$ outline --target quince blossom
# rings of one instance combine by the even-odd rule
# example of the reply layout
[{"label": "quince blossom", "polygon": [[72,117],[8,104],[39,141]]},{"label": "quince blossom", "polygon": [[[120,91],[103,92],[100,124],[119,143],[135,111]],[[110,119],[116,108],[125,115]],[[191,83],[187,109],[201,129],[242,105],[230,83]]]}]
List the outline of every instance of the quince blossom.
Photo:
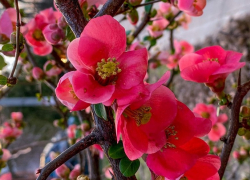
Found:
[{"label": "quince blossom", "polygon": [[[145,77],[147,69],[147,51],[145,48],[140,50],[124,52],[126,48],[126,36],[124,28],[114,19],[110,16],[106,15],[91,20],[85,28],[80,37],[72,41],[69,46],[67,52],[69,60],[78,71],[68,73],[65,75],[71,78],[68,88],[73,88],[73,92],[71,98],[78,98],[74,100],[80,100],[84,102],[93,104],[102,103],[106,105],[111,105],[115,99],[123,98],[130,99],[131,97],[135,99],[135,94],[139,95],[143,87],[143,78]],[[66,91],[60,86],[65,79],[59,81],[57,88],[56,93],[60,100],[62,98],[66,101],[66,97],[61,96],[60,93]],[[125,98],[122,91],[130,92]],[[140,91],[137,87],[141,87]],[[61,87],[62,91],[58,91]]]},{"label": "quince blossom", "polygon": [[[47,55],[51,53],[53,48],[51,44],[50,43],[46,41],[46,39],[51,40],[54,38],[49,38],[46,34],[47,29],[44,35],[43,30],[48,26],[50,26],[50,24],[55,24],[62,16],[62,14],[58,11],[52,11],[54,10],[51,8],[41,11],[41,12],[35,16],[35,18],[30,21],[26,26],[28,29],[28,31],[26,35],[25,36],[25,40],[26,38],[28,44],[33,47],[34,53],[41,56]],[[55,41],[50,41],[53,43],[55,43]],[[45,35],[47,36],[45,40]],[[60,34],[61,33],[57,34],[60,35]]]},{"label": "quince blossom", "polygon": [[181,73],[181,77],[186,80],[201,83],[206,83],[208,86],[213,87],[213,92],[220,92],[224,89],[225,81],[226,77],[232,72],[244,66],[246,64],[243,62],[239,62],[243,54],[233,51],[225,51],[222,47],[218,46],[210,46],[212,47],[207,47],[195,52],[196,53],[190,53],[182,57],[179,63]]},{"label": "quince blossom", "polygon": [[162,35],[165,28],[168,26],[169,22],[169,21],[162,17],[160,17],[154,20],[153,21],[152,25],[148,26],[147,28],[149,32],[150,36],[154,37],[155,38],[156,38]]},{"label": "quince blossom", "polygon": [[156,174],[167,178],[172,180],[177,178],[181,176],[185,172],[195,165],[197,159],[202,157],[208,154],[209,150],[209,146],[202,140],[196,137],[202,136],[209,132],[211,128],[211,121],[207,119],[199,118],[195,117],[193,113],[189,110],[187,106],[180,102],[177,102],[178,109],[177,114],[173,122],[169,126],[165,126],[165,144],[162,148],[162,150],[157,152],[153,154],[148,154],[146,161],[149,168]]},{"label": "quince blossom", "polygon": [[174,6],[178,7],[178,8],[191,16],[201,16],[203,13],[203,9],[205,8],[206,4],[206,0],[171,0],[171,2]]},{"label": "quince blossom", "polygon": [[220,140],[220,138],[226,134],[226,129],[224,125],[222,124],[228,120],[228,118],[226,114],[222,114],[217,117],[216,112],[216,108],[212,105],[208,105],[200,103],[201,104],[197,104],[193,110],[194,112],[198,114],[204,118],[210,119],[212,122],[212,128],[210,132],[208,134],[208,138],[212,141],[216,141]]}]

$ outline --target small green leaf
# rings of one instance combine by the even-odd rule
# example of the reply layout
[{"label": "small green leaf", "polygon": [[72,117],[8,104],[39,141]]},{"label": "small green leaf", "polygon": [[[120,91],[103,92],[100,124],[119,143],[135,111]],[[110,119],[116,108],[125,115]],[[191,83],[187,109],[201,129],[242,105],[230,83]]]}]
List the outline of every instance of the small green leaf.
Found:
[{"label": "small green leaf", "polygon": [[53,65],[49,63],[46,67],[45,70],[48,71],[53,68]]},{"label": "small green leaf", "polygon": [[[145,8],[146,13],[150,13],[151,9],[153,4],[148,4],[150,5],[146,5]],[[146,0],[145,3],[152,1],[153,0]]]},{"label": "small green leaf", "polygon": [[157,40],[156,39],[152,39],[150,42],[150,46],[155,46],[157,42]]},{"label": "small green leaf", "polygon": [[8,64],[4,61],[4,59],[0,54],[0,70],[4,69],[2,68],[4,67]]},{"label": "small green leaf", "polygon": [[149,36],[145,36],[143,39],[143,41],[148,41],[152,38]]},{"label": "small green leaf", "polygon": [[126,36],[130,35],[132,31],[131,30],[127,30],[126,32]]},{"label": "small green leaf", "polygon": [[75,36],[70,27],[68,26],[66,29],[66,36],[67,38],[70,42],[74,40],[75,38]]},{"label": "small green leaf", "polygon": [[0,75],[0,85],[6,85],[7,83],[8,78],[2,75]]},{"label": "small green leaf", "polygon": [[94,110],[97,116],[104,119],[105,120],[107,120],[107,114],[105,108],[105,106],[101,103],[97,104],[94,105]]},{"label": "small green leaf", "polygon": [[42,97],[43,96],[39,93],[37,93],[35,94],[39,102],[40,100],[41,102]]},{"label": "small green leaf", "polygon": [[77,139],[81,138],[82,134],[82,130],[80,129],[76,129],[75,134],[75,138]]},{"label": "small green leaf", "polygon": [[122,141],[118,141],[120,142],[117,144],[112,144],[109,149],[108,151],[108,155],[112,158],[115,159],[119,159],[127,156],[125,155],[127,154],[125,154]]},{"label": "small green leaf", "polygon": [[135,174],[139,168],[140,166],[140,161],[138,159],[133,161],[130,161],[127,157],[123,157],[125,158],[122,158],[119,164],[119,168],[122,174],[126,177],[130,177],[134,175],[135,175]]},{"label": "small green leaf", "polygon": [[10,51],[14,50],[14,46],[11,44],[6,44],[2,46],[2,51]]}]

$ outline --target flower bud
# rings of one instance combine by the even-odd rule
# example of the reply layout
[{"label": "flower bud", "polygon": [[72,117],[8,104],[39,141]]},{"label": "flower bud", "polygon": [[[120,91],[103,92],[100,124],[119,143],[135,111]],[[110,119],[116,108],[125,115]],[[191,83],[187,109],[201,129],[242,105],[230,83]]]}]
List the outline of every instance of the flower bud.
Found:
[{"label": "flower bud", "polygon": [[1,149],[3,154],[2,155],[1,160],[4,161],[8,161],[10,159],[11,155],[12,154],[8,151],[10,150],[5,149]]},{"label": "flower bud", "polygon": [[130,22],[132,25],[136,25],[138,21],[139,17],[137,10],[132,10],[128,13],[128,17],[127,17]]},{"label": "flower bud", "polygon": [[243,127],[244,128],[239,128],[238,133],[239,136],[242,136],[246,134],[247,130]]},{"label": "flower bud", "polygon": [[240,157],[240,155],[238,151],[234,151],[233,153],[233,157],[236,159],[239,159]]},{"label": "flower bud", "polygon": [[22,112],[12,112],[11,114],[11,118],[16,121],[22,121],[23,117],[23,116]]},{"label": "flower bud", "polygon": [[[11,44],[16,45],[16,32],[12,32],[10,36],[10,40]],[[20,33],[19,36],[19,46],[24,44],[24,39],[22,33]]]},{"label": "flower bud", "polygon": [[68,167],[64,164],[62,164],[62,165],[58,167],[55,171],[58,176],[62,178],[68,178],[70,171]]},{"label": "flower bud", "polygon": [[136,6],[140,4],[142,1],[143,0],[129,0],[129,2],[132,6]]},{"label": "flower bud", "polygon": [[240,113],[243,117],[248,118],[250,117],[250,108],[247,106],[241,106]]},{"label": "flower bud", "polygon": [[4,34],[0,34],[0,44],[5,44],[9,42],[11,40]]},{"label": "flower bud", "polygon": [[42,69],[38,67],[34,67],[32,70],[32,74],[34,78],[34,79],[39,80],[45,79],[44,78],[45,75]]}]

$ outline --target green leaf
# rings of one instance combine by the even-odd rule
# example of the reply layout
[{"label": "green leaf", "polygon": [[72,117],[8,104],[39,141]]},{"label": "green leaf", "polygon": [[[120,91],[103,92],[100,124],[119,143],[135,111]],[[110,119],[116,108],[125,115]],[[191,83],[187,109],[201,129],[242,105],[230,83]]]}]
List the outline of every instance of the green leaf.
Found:
[{"label": "green leaf", "polygon": [[81,138],[82,134],[82,130],[80,129],[76,129],[75,134],[75,138],[77,139]]},{"label": "green leaf", "polygon": [[2,75],[0,75],[0,85],[6,85],[7,83],[8,78]]},{"label": "green leaf", "polygon": [[75,36],[70,27],[68,26],[66,29],[66,36],[67,38],[70,42],[74,40],[75,38]]},{"label": "green leaf", "polygon": [[109,149],[108,151],[108,155],[112,158],[115,159],[119,159],[127,156],[125,155],[127,154],[125,154],[122,141],[118,141],[120,142],[117,144],[112,144]]},{"label": "green leaf", "polygon": [[[145,11],[146,13],[150,13],[151,9],[153,5],[154,4],[150,4],[145,6]],[[148,2],[153,1],[151,0],[146,0],[145,3]]]},{"label": "green leaf", "polygon": [[156,39],[152,39],[150,42],[150,46],[155,46],[157,42],[157,40]]},{"label": "green leaf", "polygon": [[131,30],[127,30],[126,32],[126,36],[130,35],[132,31]]},{"label": "green leaf", "polygon": [[6,44],[2,46],[2,51],[10,51],[14,50],[14,46],[11,44]]},{"label": "green leaf", "polygon": [[105,106],[101,103],[97,104],[94,105],[94,110],[97,116],[104,119],[105,120],[107,120],[107,114],[105,108]]},{"label": "green leaf", "polygon": [[122,158],[119,164],[119,168],[122,174],[126,177],[130,177],[134,175],[135,175],[135,174],[139,168],[140,166],[140,161],[138,159],[133,161],[130,161],[127,157],[123,157],[125,158]]},{"label": "green leaf", "polygon": [[0,70],[4,69],[2,68],[4,67],[8,64],[4,61],[4,59],[0,54]]},{"label": "green leaf", "polygon": [[53,65],[49,63],[46,67],[45,70],[48,71],[53,68]]},{"label": "green leaf", "polygon": [[41,102],[42,97],[43,96],[39,93],[37,93],[35,94],[39,102],[40,100]]}]

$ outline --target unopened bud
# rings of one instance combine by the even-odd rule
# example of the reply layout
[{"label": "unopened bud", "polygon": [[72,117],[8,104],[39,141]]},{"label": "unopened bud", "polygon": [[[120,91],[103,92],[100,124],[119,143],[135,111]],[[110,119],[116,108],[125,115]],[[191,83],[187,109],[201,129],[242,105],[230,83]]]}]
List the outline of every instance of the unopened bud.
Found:
[{"label": "unopened bud", "polygon": [[128,20],[129,20],[131,24],[136,25],[137,21],[138,23],[139,16],[137,10],[131,10],[128,14]]},{"label": "unopened bud", "polygon": [[0,34],[0,44],[5,44],[9,42],[11,40],[4,34]]},{"label": "unopened bud", "polygon": [[[16,32],[12,32],[10,38],[10,40],[11,44],[16,45]],[[20,32],[19,37],[19,46],[23,45],[24,43],[24,39],[22,34]]]},{"label": "unopened bud", "polygon": [[249,118],[250,116],[250,108],[247,106],[241,106],[240,113],[244,118]]},{"label": "unopened bud", "polygon": [[239,128],[238,133],[239,136],[242,136],[246,134],[247,130],[244,128]]},{"label": "unopened bud", "polygon": [[58,43],[59,43],[60,40],[64,38],[64,33],[62,29],[57,26],[59,25],[55,24],[49,24],[51,25],[47,25],[43,30],[43,34],[46,40],[47,41],[52,44],[54,45]]}]

